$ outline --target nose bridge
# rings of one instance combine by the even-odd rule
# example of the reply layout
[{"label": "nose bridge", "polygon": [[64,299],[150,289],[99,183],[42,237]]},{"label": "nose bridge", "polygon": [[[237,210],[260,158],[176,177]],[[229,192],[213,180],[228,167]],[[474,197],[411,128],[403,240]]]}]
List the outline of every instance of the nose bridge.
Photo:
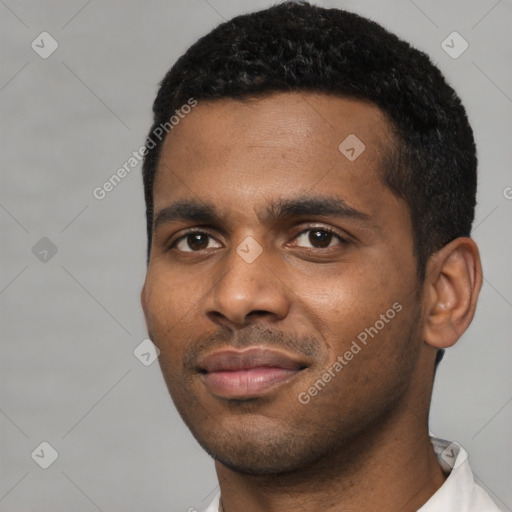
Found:
[{"label": "nose bridge", "polygon": [[222,277],[216,281],[213,287],[207,295],[205,301],[205,314],[224,317],[234,323],[243,324],[249,314],[253,312],[264,313],[279,318],[285,317],[288,310],[288,298],[286,294],[286,288],[271,268],[272,262],[271,256],[254,238],[249,236],[244,239],[240,244],[232,249],[221,270]]}]

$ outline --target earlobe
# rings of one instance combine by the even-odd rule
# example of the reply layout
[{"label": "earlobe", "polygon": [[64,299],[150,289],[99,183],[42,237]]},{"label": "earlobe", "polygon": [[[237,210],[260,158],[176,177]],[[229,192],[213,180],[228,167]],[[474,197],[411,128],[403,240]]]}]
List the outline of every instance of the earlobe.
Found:
[{"label": "earlobe", "polygon": [[471,238],[462,237],[454,240],[432,255],[427,265],[425,281],[425,308],[424,341],[435,348],[452,347],[469,326],[474,316],[478,296],[482,283],[482,273],[480,257],[477,245]]}]

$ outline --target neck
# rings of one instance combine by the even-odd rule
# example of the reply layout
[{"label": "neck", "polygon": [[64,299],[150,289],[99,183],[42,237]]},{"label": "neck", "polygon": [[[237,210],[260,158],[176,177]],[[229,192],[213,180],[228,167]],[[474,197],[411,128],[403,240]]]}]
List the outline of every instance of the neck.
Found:
[{"label": "neck", "polygon": [[436,492],[446,478],[439,465],[428,436],[427,418],[421,418],[416,410],[404,402],[391,417],[361,434],[343,449],[343,453],[335,453],[302,470],[291,473],[257,476],[238,473],[216,461],[216,468],[220,486],[224,512],[283,512],[295,510],[306,512],[348,512],[364,510],[368,512],[415,512]]}]

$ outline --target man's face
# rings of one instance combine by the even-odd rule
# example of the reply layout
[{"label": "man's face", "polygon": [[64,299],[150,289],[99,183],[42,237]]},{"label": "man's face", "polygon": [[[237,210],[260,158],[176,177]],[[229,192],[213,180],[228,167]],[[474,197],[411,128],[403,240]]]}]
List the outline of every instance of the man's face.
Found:
[{"label": "man's face", "polygon": [[161,352],[159,360],[165,380],[179,413],[199,442],[210,454],[229,467],[254,474],[281,472],[301,468],[343,449],[350,440],[383,421],[411,389],[422,348],[420,326],[421,313],[410,216],[407,205],[382,184],[381,158],[391,145],[388,124],[377,107],[358,101],[319,94],[277,94],[246,102],[227,100],[201,103],[166,136],[154,187],[155,227],[148,270],[142,298],[149,334]]}]

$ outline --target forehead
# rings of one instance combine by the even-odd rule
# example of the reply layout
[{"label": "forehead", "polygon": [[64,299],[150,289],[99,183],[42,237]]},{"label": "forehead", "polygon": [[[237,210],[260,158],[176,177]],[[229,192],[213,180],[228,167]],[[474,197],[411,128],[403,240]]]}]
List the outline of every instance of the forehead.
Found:
[{"label": "forehead", "polygon": [[155,182],[154,199],[156,211],[174,199],[197,198],[219,203],[222,208],[235,201],[245,205],[277,195],[304,195],[313,190],[318,193],[331,193],[335,189],[352,196],[353,205],[357,207],[358,195],[363,196],[381,186],[381,157],[391,144],[391,131],[385,115],[374,104],[353,99],[310,93],[280,93],[274,95],[246,100],[225,99],[208,102],[201,102],[172,129],[164,143]]}]

